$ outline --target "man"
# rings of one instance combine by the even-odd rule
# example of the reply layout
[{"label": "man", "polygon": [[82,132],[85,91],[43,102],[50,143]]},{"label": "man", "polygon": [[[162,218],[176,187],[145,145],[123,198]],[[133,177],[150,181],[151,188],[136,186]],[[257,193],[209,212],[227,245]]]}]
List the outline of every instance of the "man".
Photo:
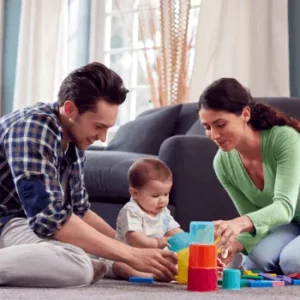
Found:
[{"label": "man", "polygon": [[106,264],[98,257],[128,264],[133,269],[152,273],[164,280],[171,280],[176,272],[176,257],[173,252],[156,249],[141,249],[128,246],[115,240],[115,231],[100,217],[91,211],[83,179],[84,151],[96,140],[105,141],[108,128],[114,125],[120,104],[124,102],[128,91],[124,88],[122,80],[116,73],[99,63],[92,63],[70,73],[62,83],[58,96],[58,102],[51,104],[41,103],[7,115],[0,119],[0,233],[0,284],[7,285],[50,287],[79,286],[86,285],[96,281],[103,277],[107,270]]}]

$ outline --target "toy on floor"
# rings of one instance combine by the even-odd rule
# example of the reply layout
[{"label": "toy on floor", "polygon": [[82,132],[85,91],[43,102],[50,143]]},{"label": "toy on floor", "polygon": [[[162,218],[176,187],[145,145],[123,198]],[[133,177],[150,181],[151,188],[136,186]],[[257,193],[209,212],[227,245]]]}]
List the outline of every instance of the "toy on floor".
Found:
[{"label": "toy on floor", "polygon": [[178,264],[178,274],[176,277],[177,282],[181,284],[187,284],[188,274],[188,270],[189,252],[189,248],[185,248],[177,252]]},{"label": "toy on floor", "polygon": [[191,222],[190,227],[190,233],[185,232],[177,234],[169,239],[170,249],[177,252],[178,262],[178,274],[176,278],[177,282],[183,284],[187,284],[187,289],[190,291],[208,292],[206,291],[217,291],[218,285],[227,290],[237,290],[242,287],[259,288],[282,287],[288,285],[300,285],[300,274],[280,275],[273,273],[265,273],[260,270],[245,270],[242,275],[239,269],[224,269],[222,279],[218,281],[217,274],[217,252],[220,252],[216,245],[219,239],[214,240],[214,227],[212,222]]},{"label": "toy on floor", "polygon": [[240,270],[236,269],[225,269],[223,272],[222,288],[228,290],[239,290],[241,286],[241,274]]},{"label": "toy on floor", "polygon": [[153,278],[149,278],[137,277],[130,277],[129,280],[129,282],[147,284],[153,284],[154,281]]}]

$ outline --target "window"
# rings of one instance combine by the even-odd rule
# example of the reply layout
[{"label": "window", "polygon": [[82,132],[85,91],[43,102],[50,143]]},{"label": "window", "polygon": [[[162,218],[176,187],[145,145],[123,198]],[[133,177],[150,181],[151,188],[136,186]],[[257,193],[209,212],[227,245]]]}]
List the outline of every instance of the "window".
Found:
[{"label": "window", "polygon": [[[120,108],[120,111],[116,126],[119,126],[135,118],[139,113],[153,107],[150,98],[150,87],[147,81],[147,73],[145,56],[144,52],[146,48],[149,63],[154,65],[154,51],[159,50],[160,44],[160,31],[159,26],[155,27],[155,44],[147,30],[142,31],[143,25],[140,21],[139,16],[147,20],[151,14],[157,24],[159,24],[159,0],[128,0],[124,1],[116,0],[106,0],[105,5],[105,20],[104,24],[105,28],[104,33],[104,63],[119,74],[123,78],[125,85],[130,91],[125,102]],[[190,19],[188,37],[194,37],[196,33],[201,0],[191,0],[191,4]],[[195,38],[192,45],[189,69],[191,74],[194,58],[194,54]]]}]

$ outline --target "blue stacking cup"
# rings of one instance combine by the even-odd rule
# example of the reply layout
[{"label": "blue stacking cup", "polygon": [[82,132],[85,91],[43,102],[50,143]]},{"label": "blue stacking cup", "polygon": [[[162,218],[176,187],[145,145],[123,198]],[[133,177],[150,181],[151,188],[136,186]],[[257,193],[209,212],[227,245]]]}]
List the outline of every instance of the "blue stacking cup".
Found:
[{"label": "blue stacking cup", "polygon": [[223,271],[223,275],[222,288],[226,290],[240,290],[241,277],[241,273],[240,270],[236,269],[226,269]]},{"label": "blue stacking cup", "polygon": [[188,248],[190,243],[190,234],[187,232],[182,232],[178,233],[169,238],[168,240],[169,246],[170,244],[169,250],[176,252],[177,252],[185,248]]},{"label": "blue stacking cup", "polygon": [[214,244],[214,223],[212,222],[207,222],[193,221],[191,222],[190,223],[190,235],[191,243],[206,244]]}]

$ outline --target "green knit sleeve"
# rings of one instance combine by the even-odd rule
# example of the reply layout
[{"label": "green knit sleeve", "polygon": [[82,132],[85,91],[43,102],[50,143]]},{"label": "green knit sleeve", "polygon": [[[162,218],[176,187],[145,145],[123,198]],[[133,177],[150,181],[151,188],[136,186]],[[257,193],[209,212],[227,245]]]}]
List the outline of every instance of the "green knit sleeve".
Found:
[{"label": "green knit sleeve", "polygon": [[[233,202],[237,210],[240,215],[245,215],[249,213],[258,211],[259,209],[258,207],[248,200],[246,196],[242,192],[240,189],[238,189],[228,181],[225,175],[223,166],[222,165],[222,159],[218,153],[214,160],[214,167],[217,177],[224,188]],[[266,234],[247,233],[241,233],[236,239],[241,242],[245,249],[242,253],[247,254],[251,252],[255,246]]]},{"label": "green knit sleeve", "polygon": [[277,226],[290,223],[294,216],[296,205],[298,200],[298,196],[300,184],[300,134],[290,127],[285,126],[283,127],[278,127],[273,129],[270,138],[263,155],[274,155],[276,163],[276,174],[274,190],[274,195],[272,200],[272,204],[253,212],[248,213],[247,215],[252,221],[255,227],[257,235],[261,236],[266,234],[271,229]]}]

